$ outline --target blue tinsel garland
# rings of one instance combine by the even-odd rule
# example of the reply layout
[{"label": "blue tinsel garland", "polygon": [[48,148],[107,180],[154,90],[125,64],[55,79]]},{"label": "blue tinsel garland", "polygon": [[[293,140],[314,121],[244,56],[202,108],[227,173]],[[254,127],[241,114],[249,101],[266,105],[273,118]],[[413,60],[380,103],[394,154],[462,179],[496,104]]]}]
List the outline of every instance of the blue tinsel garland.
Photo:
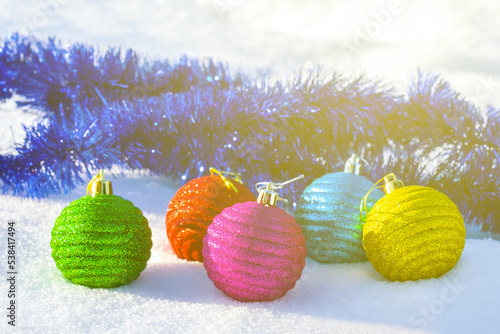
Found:
[{"label": "blue tinsel garland", "polygon": [[[437,76],[421,73],[411,82],[406,96],[397,96],[387,87],[362,77],[348,78],[318,71],[299,72],[288,82],[273,81],[267,77],[251,78],[241,74],[230,74],[227,66],[209,61],[202,62],[184,57],[176,62],[143,60],[133,51],[108,50],[104,54],[86,45],[61,46],[52,39],[46,42],[13,34],[0,47],[0,100],[8,99],[14,92],[26,98],[22,104],[44,112],[44,122],[26,129],[26,141],[16,147],[17,155],[0,156],[0,176],[4,190],[23,196],[40,197],[72,189],[99,168],[108,168],[115,165],[130,169],[148,169],[157,174],[172,175],[186,181],[207,173],[209,166],[240,171],[248,185],[267,180],[281,181],[301,173],[307,176],[308,182],[292,186],[282,194],[296,201],[307,183],[327,173],[338,171],[351,153],[362,153],[372,164],[370,179],[375,181],[391,170],[408,183],[431,186],[449,195],[457,204],[470,223],[484,222],[483,229],[500,232],[500,110],[489,107],[486,117]],[[430,174],[424,169],[430,161],[437,166]]]}]

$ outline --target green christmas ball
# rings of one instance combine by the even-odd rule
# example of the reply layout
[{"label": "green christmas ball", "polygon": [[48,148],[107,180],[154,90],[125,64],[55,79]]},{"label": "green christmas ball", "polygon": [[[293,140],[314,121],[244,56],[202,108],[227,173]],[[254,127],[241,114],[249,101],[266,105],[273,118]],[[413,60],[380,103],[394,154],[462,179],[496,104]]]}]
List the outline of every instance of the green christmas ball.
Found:
[{"label": "green christmas ball", "polygon": [[152,245],[151,234],[147,219],[143,215],[140,209],[136,207],[129,201],[119,196],[108,194],[97,194],[95,197],[88,195],[72,202],[63,210],[57,219],[51,234],[52,256],[58,268],[66,278],[76,284],[94,288],[111,288],[127,284],[136,279],[145,268],[150,257]]}]

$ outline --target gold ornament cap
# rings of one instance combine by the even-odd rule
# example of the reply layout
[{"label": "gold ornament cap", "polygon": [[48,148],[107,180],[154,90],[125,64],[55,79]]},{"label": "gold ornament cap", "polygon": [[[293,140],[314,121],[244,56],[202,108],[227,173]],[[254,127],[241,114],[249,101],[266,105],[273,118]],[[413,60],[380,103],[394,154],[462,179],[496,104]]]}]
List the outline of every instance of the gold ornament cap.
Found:
[{"label": "gold ornament cap", "polygon": [[278,200],[284,201],[282,202],[287,203],[289,201],[278,196],[278,193],[273,190],[280,189],[284,186],[295,181],[299,180],[304,178],[304,175],[299,175],[299,176],[290,180],[286,181],[282,183],[264,182],[260,182],[256,184],[256,188],[259,192],[257,202],[263,204],[267,206],[270,205],[275,206]]},{"label": "gold ornament cap", "polygon": [[100,169],[98,174],[92,178],[87,187],[87,195],[90,195],[94,197],[98,194],[104,194],[109,195],[113,194],[113,191],[111,181],[108,181],[104,179],[104,173],[102,169]]},{"label": "gold ornament cap", "polygon": [[389,194],[395,190],[404,187],[404,185],[403,181],[399,180],[394,173],[390,173],[384,177],[384,180],[385,184],[384,189],[386,194]]},{"label": "gold ornament cap", "polygon": [[348,173],[353,174],[360,175],[362,166],[363,166],[361,162],[365,162],[363,163],[368,166],[368,162],[364,159],[362,157],[358,157],[356,154],[352,154],[352,156],[346,161],[344,169],[344,173]]},{"label": "gold ornament cap", "polygon": [[220,171],[210,166],[209,170],[212,176],[213,175],[218,175],[222,180],[227,188],[233,190],[237,193],[239,192],[238,188],[225,176],[229,175],[236,182],[243,184],[240,173],[234,173],[227,171]]},{"label": "gold ornament cap", "polygon": [[[360,219],[363,223],[365,220],[363,213],[363,207],[367,217],[368,215],[367,203],[370,193],[376,189],[384,188],[385,194],[389,194],[397,189],[404,187],[403,181],[399,180],[394,173],[391,173],[386,175],[382,178],[377,181],[368,191],[363,197],[360,204]],[[384,180],[385,185],[378,185]]]}]

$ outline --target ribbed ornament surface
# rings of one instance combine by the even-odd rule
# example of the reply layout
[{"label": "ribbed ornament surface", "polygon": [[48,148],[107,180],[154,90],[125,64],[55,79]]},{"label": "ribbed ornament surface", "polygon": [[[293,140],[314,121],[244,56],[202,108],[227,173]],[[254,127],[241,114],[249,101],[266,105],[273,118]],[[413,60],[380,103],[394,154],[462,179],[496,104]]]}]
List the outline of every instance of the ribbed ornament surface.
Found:
[{"label": "ribbed ornament surface", "polygon": [[465,242],[465,228],[463,218],[455,204],[444,194],[432,188],[419,186],[408,186],[396,190],[380,199],[369,213],[364,226],[364,245],[368,258],[376,270],[389,280],[394,281],[416,280],[439,277],[453,268],[460,258]]},{"label": "ribbed ornament surface", "polygon": [[216,217],[208,229],[203,248],[204,263],[208,276],[213,282],[215,286],[229,296],[240,301],[270,301],[285,295],[290,289],[294,288],[296,282],[300,277],[305,264],[306,251],[305,240],[300,227],[292,216],[276,206],[268,206],[255,202],[238,203],[224,211]]},{"label": "ribbed ornament surface", "polygon": [[[360,217],[360,204],[363,197],[370,189],[373,183],[363,176],[342,172],[324,175],[311,183],[304,191],[297,204],[295,215],[296,221],[302,228],[306,241],[308,256],[318,261],[326,263],[346,263],[364,261],[368,260],[363,245],[363,227]],[[384,194],[379,188],[370,193],[367,204],[369,210]]]},{"label": "ribbed ornament surface", "polygon": [[56,220],[52,233],[51,245],[53,257],[58,268],[66,278],[77,284],[95,288],[109,288],[124,285],[136,279],[145,268],[150,257],[152,248],[151,233],[147,219],[143,216],[141,211],[129,201],[115,195],[96,195],[95,197],[85,196],[72,202],[64,209]]},{"label": "ribbed ornament surface", "polygon": [[256,197],[242,184],[235,181],[231,181],[234,186],[238,189],[238,192],[224,184],[224,181],[218,175],[210,175],[192,180],[179,189],[172,199],[167,209],[166,224],[167,235],[173,249],[179,258],[195,261],[203,262],[202,250],[203,242],[207,227],[211,224],[215,216],[221,213],[223,209],[231,206],[239,202],[255,201]]}]

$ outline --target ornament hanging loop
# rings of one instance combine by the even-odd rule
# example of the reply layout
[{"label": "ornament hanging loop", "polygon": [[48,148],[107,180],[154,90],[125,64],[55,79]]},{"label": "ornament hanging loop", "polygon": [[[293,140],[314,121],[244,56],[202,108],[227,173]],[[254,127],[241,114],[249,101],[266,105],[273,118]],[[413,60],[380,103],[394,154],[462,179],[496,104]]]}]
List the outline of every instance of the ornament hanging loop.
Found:
[{"label": "ornament hanging loop", "polygon": [[94,197],[98,194],[105,194],[109,195],[114,193],[113,192],[111,181],[108,181],[104,179],[104,170],[100,169],[98,174],[92,178],[87,187],[87,195],[90,195]]},{"label": "ornament hanging loop", "polygon": [[254,186],[259,192],[258,198],[257,202],[267,205],[276,205],[277,201],[279,200],[285,203],[289,201],[278,196],[277,192],[273,191],[282,188],[286,185],[296,181],[304,178],[304,175],[299,175],[299,176],[289,180],[281,183],[267,182],[259,182]]},{"label": "ornament hanging loop", "polygon": [[282,188],[286,185],[296,181],[304,178],[304,175],[299,175],[299,176],[284,182],[280,183],[275,183],[270,181],[268,182],[258,182],[255,186],[257,191],[258,190],[259,191],[264,189],[269,190],[281,189]]},{"label": "ornament hanging loop", "polygon": [[[403,181],[399,180],[394,173],[391,173],[386,175],[375,183],[363,197],[360,204],[360,220],[364,223],[363,207],[367,218],[368,215],[367,206],[367,201],[370,193],[376,189],[383,188],[386,194],[389,194],[395,190],[404,187]],[[386,185],[376,186],[384,180],[385,184]]]},{"label": "ornament hanging loop", "polygon": [[353,155],[346,161],[344,168],[344,173],[349,173],[353,174],[360,175],[362,166],[361,162],[364,162],[364,166],[369,167],[370,167],[369,163],[363,158],[359,157],[355,154],[351,154]]},{"label": "ornament hanging loop", "polygon": [[219,175],[228,189],[232,189],[233,190],[237,193],[239,192],[238,188],[224,175],[231,175],[233,180],[240,183],[243,183],[241,178],[241,174],[239,173],[234,173],[226,171],[220,171],[210,166],[209,170],[212,176],[213,175]]}]

